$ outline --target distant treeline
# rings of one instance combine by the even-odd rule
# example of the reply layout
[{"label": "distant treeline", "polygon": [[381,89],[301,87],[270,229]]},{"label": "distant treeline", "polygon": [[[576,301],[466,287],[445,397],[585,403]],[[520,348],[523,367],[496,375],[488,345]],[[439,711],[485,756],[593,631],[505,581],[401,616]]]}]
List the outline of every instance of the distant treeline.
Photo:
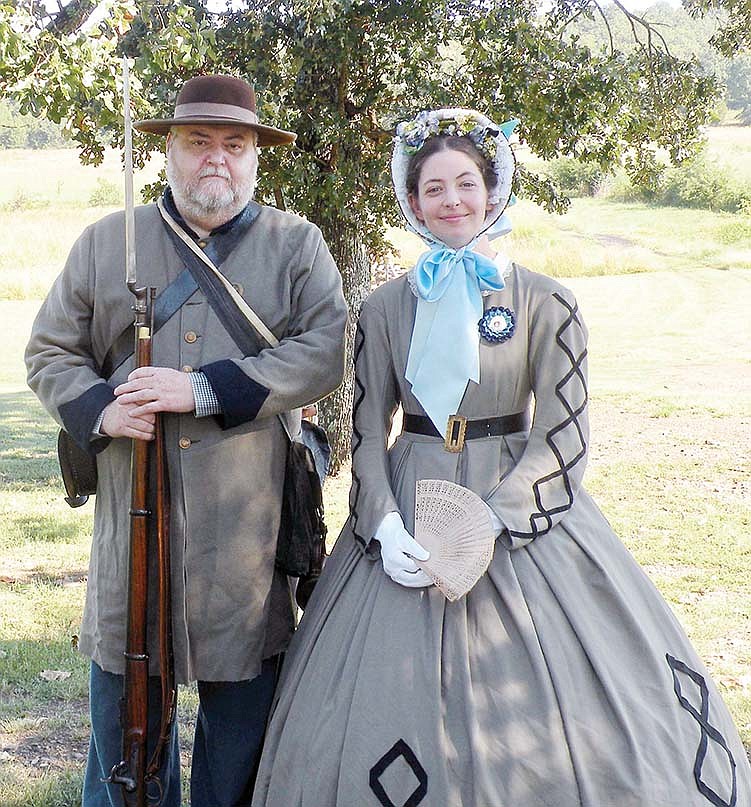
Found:
[{"label": "distant treeline", "polygon": [[0,98],[0,148],[28,148],[32,149],[49,148],[60,148],[74,145],[66,138],[60,126],[44,119],[20,114],[14,101]]},{"label": "distant treeline", "polygon": [[[648,187],[636,187],[629,179],[623,169],[617,169],[613,172],[603,171],[599,166],[565,157],[551,161],[546,165],[545,173],[552,178],[563,193],[572,197],[599,197],[619,201],[638,201],[664,206],[696,208],[743,214],[746,218],[751,217],[751,188],[729,170],[719,165],[711,159],[705,150],[694,159],[678,167],[667,167],[657,182]],[[746,224],[746,237],[751,237],[751,232]]]},{"label": "distant treeline", "polygon": [[[717,19],[711,15],[694,18],[681,6],[676,7],[662,0],[653,4],[640,15],[650,22],[664,39],[673,56],[684,59],[695,57],[707,72],[716,75],[723,90],[717,115],[718,119],[723,117],[722,102],[729,109],[736,112],[744,124],[751,124],[751,53],[740,53],[732,58],[724,57],[709,42],[718,29]],[[629,52],[635,48],[634,30],[621,12],[612,4],[605,7],[604,15],[608,23],[607,28],[593,11],[581,15],[567,27],[568,34],[589,45],[593,51],[609,50],[611,43],[618,51]],[[635,29],[641,40],[645,39],[645,32],[637,25]]]}]

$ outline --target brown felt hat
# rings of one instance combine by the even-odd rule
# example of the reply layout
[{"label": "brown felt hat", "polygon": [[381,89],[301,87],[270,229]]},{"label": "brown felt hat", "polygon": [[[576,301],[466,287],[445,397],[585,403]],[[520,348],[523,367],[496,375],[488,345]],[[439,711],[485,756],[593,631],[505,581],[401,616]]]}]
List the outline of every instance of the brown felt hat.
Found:
[{"label": "brown felt hat", "polygon": [[136,121],[133,126],[140,131],[163,135],[168,134],[172,126],[183,125],[232,125],[245,126],[257,132],[257,146],[272,146],[292,143],[296,137],[295,133],[260,124],[257,117],[255,91],[246,81],[227,75],[207,75],[193,78],[185,82],[177,97],[174,117],[170,119],[151,119]]}]

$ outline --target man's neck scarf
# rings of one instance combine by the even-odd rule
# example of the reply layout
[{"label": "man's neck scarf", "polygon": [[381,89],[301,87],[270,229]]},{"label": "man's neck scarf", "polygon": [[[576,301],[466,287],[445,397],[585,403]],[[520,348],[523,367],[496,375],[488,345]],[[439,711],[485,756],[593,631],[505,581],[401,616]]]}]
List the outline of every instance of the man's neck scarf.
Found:
[{"label": "man's neck scarf", "polygon": [[469,380],[479,383],[479,335],[478,324],[483,314],[482,291],[500,291],[505,285],[497,264],[492,260],[471,250],[471,244],[456,250],[438,246],[420,256],[414,270],[414,284],[418,299],[405,376],[412,386],[413,393],[440,433],[445,436],[449,416],[456,414]]}]

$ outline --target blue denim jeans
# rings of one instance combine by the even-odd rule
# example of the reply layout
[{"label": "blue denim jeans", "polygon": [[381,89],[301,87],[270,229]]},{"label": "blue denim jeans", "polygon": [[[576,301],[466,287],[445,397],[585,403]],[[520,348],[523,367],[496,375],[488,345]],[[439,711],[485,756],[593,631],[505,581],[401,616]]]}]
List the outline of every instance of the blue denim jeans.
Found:
[{"label": "blue denim jeans", "polygon": [[[279,656],[264,661],[261,673],[253,680],[234,682],[198,682],[199,708],[196,721],[191,774],[191,807],[249,807],[266,723],[271,704],[279,666]],[[83,790],[82,807],[123,807],[122,788],[102,781],[122,758],[122,741],[119,717],[123,686],[123,676],[104,671],[92,661],[90,680],[91,737]],[[164,792],[160,807],[181,807],[180,761],[176,720],[160,776]],[[149,731],[148,756],[158,733],[161,696],[159,678],[149,678]],[[149,796],[157,796],[156,791],[150,791]]]}]

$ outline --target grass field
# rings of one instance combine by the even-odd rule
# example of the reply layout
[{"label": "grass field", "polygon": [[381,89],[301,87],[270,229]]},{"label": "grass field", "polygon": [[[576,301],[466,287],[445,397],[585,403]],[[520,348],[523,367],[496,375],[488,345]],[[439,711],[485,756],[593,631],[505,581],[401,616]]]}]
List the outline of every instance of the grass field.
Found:
[{"label": "grass field", "polygon": [[725,126],[711,127],[708,131],[707,139],[708,155],[721,166],[726,168],[741,181],[747,184],[751,183],[751,127],[734,126]]},{"label": "grass field", "polygon": [[[751,748],[751,329],[748,313],[751,296],[751,236],[725,242],[721,233],[737,224],[740,217],[578,199],[566,218],[551,217],[522,202],[512,212],[516,230],[501,246],[527,266],[562,276],[576,294],[590,330],[592,440],[586,485],[617,531],[664,594],[714,674],[747,746]],[[84,204],[97,182],[95,177],[84,187],[67,153],[42,166],[19,159],[13,175],[5,172],[17,157],[0,151],[0,219],[17,243],[0,245],[0,313],[7,337],[0,355],[0,807],[77,807],[87,738],[87,662],[73,650],[85,589],[92,505],[72,511],[63,503],[53,450],[56,429],[25,385],[22,352],[37,305],[82,226],[104,212]],[[326,484],[328,523],[334,535],[346,516],[347,473]],[[12,212],[7,206],[16,193],[10,176],[26,177],[30,194],[58,193],[47,207]],[[183,762],[187,767],[195,693],[185,687],[180,700]],[[415,246],[405,233],[394,233],[406,264]],[[116,159],[104,168],[119,182]]]},{"label": "grass field", "polygon": [[[510,236],[496,243],[513,258],[555,277],[605,275],[712,267],[720,269],[751,268],[751,217],[734,214],[611,202],[605,199],[575,199],[565,216],[552,215],[523,200],[509,211],[514,228]],[[30,152],[19,150],[0,151],[0,226],[14,235],[0,243],[0,299],[30,299],[42,297],[63,265],[73,242],[84,227],[115,208],[90,206],[88,202],[102,180],[116,191],[123,185],[118,155],[108,151],[101,167],[81,167],[73,149]],[[751,127],[725,126],[708,129],[709,154],[737,177],[751,177]],[[398,252],[397,263],[410,266],[423,249],[420,240],[400,229],[389,234]],[[136,188],[155,180],[163,162],[157,158],[136,176]]]}]

